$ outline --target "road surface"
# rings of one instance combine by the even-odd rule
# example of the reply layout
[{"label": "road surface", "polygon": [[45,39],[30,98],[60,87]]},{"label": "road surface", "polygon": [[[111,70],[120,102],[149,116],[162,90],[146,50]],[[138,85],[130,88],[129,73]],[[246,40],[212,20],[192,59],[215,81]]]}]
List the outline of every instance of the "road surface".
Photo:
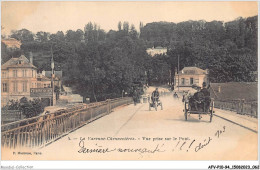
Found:
[{"label": "road surface", "polygon": [[228,115],[228,118],[240,123],[243,122],[251,128],[248,129],[218,117],[214,116],[211,124],[209,121],[209,115],[204,115],[200,121],[197,115],[190,115],[187,122],[184,118],[183,103],[179,100],[173,99],[172,95],[161,98],[163,105],[163,110],[154,111],[156,110],[149,111],[148,103],[138,104],[135,107],[133,104],[116,108],[112,113],[90,123],[80,128],[43,148],[38,150],[42,155],[32,157],[28,156],[27,159],[52,160],[258,160],[258,133],[249,129],[257,129],[257,119],[233,115],[229,112],[220,110],[216,110],[216,115],[223,116]]}]

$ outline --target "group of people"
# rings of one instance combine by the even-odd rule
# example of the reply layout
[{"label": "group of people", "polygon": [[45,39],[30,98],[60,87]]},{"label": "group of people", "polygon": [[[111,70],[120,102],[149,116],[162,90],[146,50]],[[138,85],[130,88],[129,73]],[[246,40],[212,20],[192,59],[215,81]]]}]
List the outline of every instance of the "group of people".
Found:
[{"label": "group of people", "polygon": [[[151,99],[153,103],[157,100],[158,100],[160,95],[159,92],[158,88],[157,88],[152,92],[151,97]],[[133,93],[133,99],[135,106],[138,102],[139,97],[140,99],[140,95],[137,90],[134,90]]]},{"label": "group of people", "polygon": [[[205,106],[204,110],[205,109],[208,109],[211,101],[209,87],[208,88],[206,82],[203,82],[202,86],[202,90],[201,87],[194,85],[192,86],[192,90],[188,90],[190,91],[184,93],[182,101],[189,101],[189,102],[191,105],[192,109],[194,109],[198,110],[201,105]],[[157,87],[152,93],[151,96],[152,103],[153,103],[157,100],[159,100],[159,92]],[[133,94],[134,103],[136,104],[139,96],[137,91],[135,90]],[[174,98],[179,98],[178,94],[175,92],[173,95]]]},{"label": "group of people", "polygon": [[206,110],[208,110],[211,100],[210,95],[209,86],[208,88],[205,82],[203,82],[202,86],[202,90],[200,86],[193,86],[193,89],[195,90],[190,90],[188,93],[183,95],[183,102],[188,100],[191,105],[192,108],[190,109],[195,110],[201,109],[205,111]]}]

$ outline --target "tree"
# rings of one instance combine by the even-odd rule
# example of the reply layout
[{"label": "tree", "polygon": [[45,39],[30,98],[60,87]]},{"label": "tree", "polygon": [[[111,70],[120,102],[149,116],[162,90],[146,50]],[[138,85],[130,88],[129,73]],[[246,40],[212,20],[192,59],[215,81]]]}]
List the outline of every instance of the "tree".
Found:
[{"label": "tree", "polygon": [[11,36],[9,37],[14,38],[22,42],[23,43],[34,41],[34,36],[32,32],[26,29],[22,29],[17,31],[16,30],[12,30],[11,32]]},{"label": "tree", "polygon": [[21,49],[15,49],[9,48],[4,44],[6,43],[1,42],[1,64],[3,64],[13,57],[15,58],[19,57],[22,53]]},{"label": "tree", "polygon": [[36,35],[36,39],[35,40],[39,42],[47,42],[48,41],[50,37],[50,33],[39,31],[41,32],[37,32]]},{"label": "tree", "polygon": [[94,40],[94,27],[92,23],[93,22],[89,22],[85,27],[84,29],[85,35],[85,42],[93,42]]},{"label": "tree", "polygon": [[125,21],[124,20],[123,26],[123,30],[127,35],[129,31],[129,23]]},{"label": "tree", "polygon": [[37,116],[41,113],[43,112],[44,108],[42,104],[40,99],[35,99],[31,101],[27,101],[29,100],[25,97],[24,97],[22,98],[21,98],[19,102],[19,106],[18,110],[22,111],[22,114],[24,114],[26,118],[29,118]]},{"label": "tree", "polygon": [[122,29],[122,24],[120,20],[118,23],[118,31],[121,31]]},{"label": "tree", "polygon": [[132,23],[130,30],[129,35],[132,39],[136,39],[138,34],[136,30],[134,25]]}]

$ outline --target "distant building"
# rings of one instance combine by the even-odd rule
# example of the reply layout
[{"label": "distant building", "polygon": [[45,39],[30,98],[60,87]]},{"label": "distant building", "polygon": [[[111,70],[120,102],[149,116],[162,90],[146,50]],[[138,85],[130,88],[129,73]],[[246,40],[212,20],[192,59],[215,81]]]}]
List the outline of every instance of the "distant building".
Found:
[{"label": "distant building", "polygon": [[[37,74],[37,69],[33,64],[33,56],[31,52],[30,55],[30,60],[29,60],[23,55],[22,55],[18,58],[12,58],[5,63],[1,66],[1,72],[2,76],[1,79],[2,87],[1,106],[3,106],[7,105],[10,100],[18,100],[24,97],[29,98],[27,99],[32,99],[32,97],[30,97],[30,88],[50,88],[51,86],[51,71],[43,71],[42,74]],[[59,87],[61,88],[62,71],[55,71],[54,79],[54,85]]]},{"label": "distant building", "polygon": [[208,69],[204,70],[197,67],[184,67],[179,73],[175,72],[174,85],[174,89],[177,90],[179,89],[181,91],[190,90],[192,87],[192,85],[196,85],[202,87],[202,83],[205,82],[208,84],[209,83],[208,76]]},{"label": "distant building", "polygon": [[42,74],[38,74],[37,77],[37,88],[51,88],[51,79],[47,77]]},{"label": "distant building", "polygon": [[3,106],[7,104],[10,99],[18,100],[23,97],[31,98],[30,97],[30,88],[36,88],[37,86],[37,68],[23,55],[22,55],[18,58],[12,58],[2,65],[1,70],[2,76],[1,80],[2,86],[1,106]]},{"label": "distant building", "polygon": [[3,43],[8,47],[6,48],[16,49],[20,49],[20,46],[23,44],[21,42],[13,38],[8,38],[10,39],[3,39],[2,42]]},{"label": "distant building", "polygon": [[[62,71],[55,71],[54,69],[54,85],[60,87],[61,89],[62,81]],[[44,75],[45,77],[50,79],[51,81],[51,71],[47,71],[43,70],[42,73],[43,77]]]},{"label": "distant building", "polygon": [[162,54],[166,54],[167,52],[167,48],[159,47],[153,48],[155,47],[151,48],[148,48],[146,51],[147,53],[153,57],[153,56]]}]

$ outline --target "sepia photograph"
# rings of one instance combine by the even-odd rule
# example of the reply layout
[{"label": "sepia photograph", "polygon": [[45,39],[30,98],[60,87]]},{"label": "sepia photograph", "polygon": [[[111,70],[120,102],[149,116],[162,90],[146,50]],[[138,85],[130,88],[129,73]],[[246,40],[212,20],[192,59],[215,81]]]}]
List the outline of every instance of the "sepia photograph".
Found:
[{"label": "sepia photograph", "polygon": [[[1,1],[1,161],[8,161],[210,161],[258,161],[258,1],[85,1]],[[205,169],[259,169],[259,163],[232,164],[208,162]],[[7,165],[0,168],[8,169],[13,168]],[[28,166],[19,168],[32,169],[36,168]],[[189,166],[183,162],[183,167]]]}]

